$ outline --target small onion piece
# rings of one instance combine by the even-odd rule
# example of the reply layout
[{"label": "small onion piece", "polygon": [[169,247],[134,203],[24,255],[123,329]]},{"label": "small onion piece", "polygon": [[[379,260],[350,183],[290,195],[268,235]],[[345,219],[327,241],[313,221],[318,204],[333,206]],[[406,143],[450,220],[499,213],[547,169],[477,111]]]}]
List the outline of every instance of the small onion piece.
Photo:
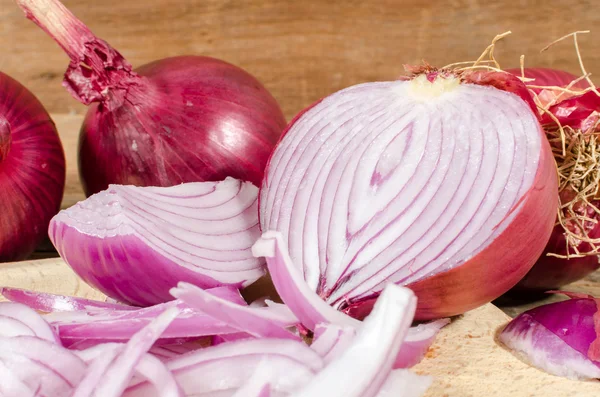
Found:
[{"label": "small onion piece", "polygon": [[550,235],[556,215],[556,173],[550,147],[541,129],[526,87],[515,77],[507,73],[454,74],[430,68],[406,80],[362,84],[344,89],[322,100],[300,114],[292,121],[270,159],[260,193],[260,229],[281,231],[293,262],[311,290],[333,307],[363,319],[387,282],[409,286],[419,297],[416,320],[433,319],[459,314],[495,299],[516,284],[539,257]]},{"label": "small onion piece", "polygon": [[0,205],[2,213],[0,217],[0,262],[23,260],[28,257],[45,237],[50,219],[59,211],[64,189],[66,176],[65,159],[62,146],[54,124],[44,107],[33,94],[17,81],[0,72]]},{"label": "small onion piece", "polygon": [[79,151],[79,171],[87,196],[107,189],[110,184],[149,186],[170,186],[186,182],[219,181],[229,176],[259,185],[269,156],[286,124],[285,119],[277,102],[258,80],[245,71],[224,61],[202,56],[181,56],[159,60],[142,66],[134,71],[131,65],[110,45],[97,37],[57,0],[16,0],[27,16],[59,44],[71,60],[63,84],[75,99],[90,107],[81,129]]},{"label": "small onion piece", "polygon": [[576,294],[564,293],[572,297],[569,300],[543,305],[522,313],[510,322],[499,335],[499,340],[530,364],[555,375],[577,379],[600,379],[600,301],[591,296],[581,296]]},{"label": "small onion piece", "polygon": [[206,182],[188,183],[170,187],[140,187],[115,185],[59,213],[50,224],[49,235],[61,256],[81,278],[107,295],[120,301],[141,306],[145,306],[172,300],[169,289],[184,281],[206,288],[228,285],[241,288],[258,279],[265,273],[263,261],[252,256],[251,246],[260,235],[257,214],[257,188],[250,183],[228,178],[221,182]]}]

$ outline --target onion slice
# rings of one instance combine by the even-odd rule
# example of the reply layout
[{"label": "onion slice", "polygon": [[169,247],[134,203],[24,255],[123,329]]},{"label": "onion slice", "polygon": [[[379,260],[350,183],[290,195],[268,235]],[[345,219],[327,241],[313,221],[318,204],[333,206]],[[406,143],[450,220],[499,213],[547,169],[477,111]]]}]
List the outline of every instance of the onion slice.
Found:
[{"label": "onion slice", "polygon": [[600,379],[600,307],[599,300],[589,296],[580,296],[567,293],[572,299],[564,301],[543,305],[522,313],[510,322],[499,335],[499,340],[530,364],[552,374],[569,378],[582,379]]},{"label": "onion slice", "polygon": [[320,298],[310,289],[300,273],[293,265],[282,237],[279,232],[265,232],[252,248],[252,252],[257,257],[265,257],[270,275],[277,291],[281,298],[300,321],[302,325],[313,331],[319,323],[344,325],[355,327],[360,323],[356,320],[335,310]]},{"label": "onion slice", "polygon": [[257,212],[257,188],[249,183],[229,178],[221,182],[208,182],[188,183],[170,187],[140,187],[115,185],[61,212],[53,218],[49,231],[50,238],[62,257],[82,279],[112,298],[138,306],[146,306],[170,300],[169,290],[182,280],[206,289],[226,285],[242,288],[264,275],[263,261],[253,257],[250,248],[259,235]]},{"label": "onion slice", "polygon": [[89,310],[94,308],[101,309],[130,310],[136,309],[136,307],[120,304],[90,300],[83,298],[46,293],[8,287],[0,288],[0,294],[10,301],[20,303],[26,305],[32,309],[45,312]]},{"label": "onion slice", "polygon": [[[31,333],[28,332],[25,334],[35,336],[53,343],[58,343],[58,338],[56,334],[46,321],[37,313],[30,308],[20,303],[2,302],[0,305],[0,317],[11,319],[22,324],[26,329],[30,329]],[[4,334],[10,330],[4,329],[3,328],[0,332],[3,336],[15,336]]]},{"label": "onion slice", "polygon": [[296,325],[293,323],[286,323],[286,318],[281,318],[269,308],[254,308],[238,305],[213,295],[206,291],[187,283],[179,283],[177,287],[170,290],[172,295],[198,310],[239,330],[257,337],[267,337],[300,340],[298,336],[284,328]]},{"label": "onion slice", "polygon": [[[283,393],[290,393],[311,380],[324,366],[320,356],[302,342],[283,339],[248,339],[223,344],[203,349],[169,360],[166,364],[186,395],[230,395],[245,385],[252,377],[259,365],[265,367],[265,374],[269,375],[267,380],[274,392]],[[127,397],[154,397],[151,385],[146,382],[140,382],[130,386],[126,393]]]},{"label": "onion slice", "polygon": [[364,321],[356,336],[348,348],[328,365],[308,384],[299,391],[293,394],[294,397],[313,396],[367,397],[376,396],[390,374],[397,354],[411,324],[416,308],[416,298],[410,290],[390,284],[385,287],[372,312]]}]

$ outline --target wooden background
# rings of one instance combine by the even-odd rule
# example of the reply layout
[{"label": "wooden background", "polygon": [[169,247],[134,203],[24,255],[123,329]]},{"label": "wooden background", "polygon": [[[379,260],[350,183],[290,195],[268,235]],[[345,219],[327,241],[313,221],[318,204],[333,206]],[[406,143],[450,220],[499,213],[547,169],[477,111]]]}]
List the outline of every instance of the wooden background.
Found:
[{"label": "wooden background", "polygon": [[[449,0],[381,0],[254,0],[242,1],[218,0],[64,0],[65,4],[97,34],[123,53],[133,65],[138,66],[160,58],[185,54],[201,54],[221,58],[244,68],[259,78],[280,102],[288,119],[316,99],[350,85],[367,81],[393,79],[404,71],[401,65],[425,59],[436,65],[475,59],[496,34],[512,29],[513,35],[500,46],[499,56],[503,66],[517,66],[520,55],[525,52],[529,65],[552,66],[578,72],[574,50],[571,42],[561,44],[545,54],[538,54],[539,50],[552,40],[575,30],[592,29],[592,34],[580,39],[586,65],[591,72],[600,73],[600,29],[594,30],[600,20],[595,0]],[[53,41],[26,19],[12,0],[0,0],[0,70],[14,77],[30,88],[52,113],[82,113],[84,109],[59,86],[68,60]]]}]

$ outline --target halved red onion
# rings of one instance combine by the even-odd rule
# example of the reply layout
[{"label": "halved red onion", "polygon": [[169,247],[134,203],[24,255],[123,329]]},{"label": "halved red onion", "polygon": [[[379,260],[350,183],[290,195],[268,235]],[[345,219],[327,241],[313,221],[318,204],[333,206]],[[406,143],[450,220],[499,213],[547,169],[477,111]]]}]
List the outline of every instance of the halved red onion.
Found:
[{"label": "halved red onion", "polygon": [[297,336],[285,328],[294,326],[296,322],[288,323],[289,318],[278,316],[277,312],[274,312],[267,307],[263,308],[255,308],[239,305],[218,297],[202,289],[187,283],[179,283],[177,288],[171,288],[171,295],[181,300],[196,309],[245,333],[258,337],[266,337],[286,339],[300,340],[299,336]]},{"label": "halved red onion", "polygon": [[227,285],[244,287],[264,275],[263,261],[252,257],[250,247],[259,236],[257,213],[257,188],[250,183],[228,178],[221,182],[204,182],[183,184],[172,187],[141,187],[113,185],[53,217],[49,231],[50,238],[63,258],[83,280],[115,299],[141,306],[170,301],[169,289],[182,280],[205,288]]},{"label": "halved red onion", "polygon": [[456,77],[452,72],[428,71],[405,81],[367,83],[347,88],[324,99],[303,112],[292,121],[270,160],[260,194],[260,222],[263,231],[274,230],[281,232],[289,248],[290,256],[311,290],[333,307],[363,318],[385,285],[390,282],[409,286],[419,297],[416,319],[438,318],[458,314],[490,301],[505,292],[524,276],[541,253],[553,227],[556,211],[556,173],[550,149],[530,104],[516,94],[477,84],[495,85],[514,92],[528,92],[522,82],[507,73]]},{"label": "halved red onion", "polygon": [[600,301],[590,296],[583,296],[567,293],[572,299],[564,301],[543,305],[522,313],[510,322],[499,335],[499,340],[530,364],[555,375],[571,378],[581,379],[600,378]]},{"label": "halved red onion", "polygon": [[46,293],[8,287],[0,288],[0,294],[8,300],[23,304],[35,310],[45,312],[69,311],[88,310],[95,308],[100,309],[133,310],[137,307],[120,304],[91,300],[83,298]]},{"label": "halved red onion", "polygon": [[[353,337],[351,331],[344,328],[358,329],[362,326],[359,321],[341,312],[337,311],[317,296],[315,292],[310,290],[306,282],[301,276],[297,268],[293,265],[287,251],[281,233],[272,231],[264,233],[251,249],[254,255],[266,258],[268,268],[274,285],[279,295],[289,308],[298,318],[302,326],[315,332],[316,342],[321,335],[326,339],[317,344],[316,350],[325,354],[325,359],[332,354],[328,351],[343,349]],[[416,364],[422,359],[440,329],[450,321],[446,319],[441,319],[431,323],[420,325],[411,329],[401,348],[393,368],[405,368]],[[340,343],[342,347],[336,347],[335,343]]]}]

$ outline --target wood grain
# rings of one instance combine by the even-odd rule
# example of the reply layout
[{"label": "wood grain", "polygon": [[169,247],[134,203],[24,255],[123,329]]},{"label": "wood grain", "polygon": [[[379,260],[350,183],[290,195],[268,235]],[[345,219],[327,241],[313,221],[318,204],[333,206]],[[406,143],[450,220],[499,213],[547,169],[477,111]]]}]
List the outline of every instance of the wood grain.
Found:
[{"label": "wood grain", "polygon": [[[220,58],[245,68],[261,80],[278,100],[289,118],[317,99],[349,85],[367,81],[393,79],[402,73],[404,63],[416,63],[424,59],[435,65],[475,59],[496,34],[512,29],[513,35],[499,46],[498,55],[504,67],[517,66],[520,54],[526,54],[527,64],[557,67],[577,72],[578,68],[572,43],[563,43],[542,55],[537,52],[550,41],[575,30],[594,29],[600,20],[600,13],[596,12],[596,2],[589,0],[546,0],[493,1],[477,0],[376,0],[372,1],[272,0],[148,0],[116,1],[64,0],[65,4],[97,34],[123,53],[136,66],[161,58],[186,54],[200,54]],[[52,112],[80,114],[85,110],[59,85],[68,60],[54,42],[28,20],[11,0],[0,0],[0,46],[4,54],[0,59],[0,70],[13,76],[31,89]],[[586,37],[581,37],[581,45],[588,71],[600,73],[600,31],[596,30]]]}]

